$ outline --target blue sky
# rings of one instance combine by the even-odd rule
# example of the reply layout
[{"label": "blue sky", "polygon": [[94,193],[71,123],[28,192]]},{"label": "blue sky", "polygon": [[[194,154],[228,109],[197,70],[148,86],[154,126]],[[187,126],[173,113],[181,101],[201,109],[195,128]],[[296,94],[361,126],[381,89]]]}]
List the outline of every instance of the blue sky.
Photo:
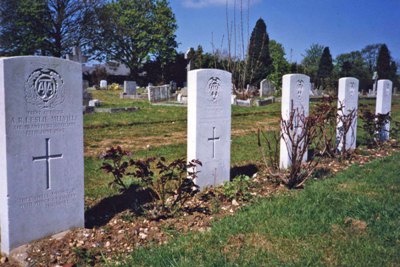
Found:
[{"label": "blue sky", "polygon": [[[257,19],[263,18],[267,25],[267,30],[269,37],[284,45],[288,60],[300,62],[305,51],[313,42],[329,47],[333,57],[339,54],[361,49],[369,44],[380,43],[386,43],[394,59],[400,60],[400,0],[242,0],[244,6],[243,13],[245,36],[247,38],[247,24],[252,31]],[[171,0],[170,4],[176,16],[178,26],[177,35],[177,40],[180,44],[178,50],[184,52],[190,47],[196,47],[201,44],[205,51],[212,52],[212,39],[216,48],[227,47],[227,18],[226,0]],[[232,21],[234,12],[233,3],[240,5],[241,0],[228,0],[228,7],[229,21]],[[239,9],[235,12],[238,20],[240,13]],[[249,16],[249,23],[246,22]]]}]

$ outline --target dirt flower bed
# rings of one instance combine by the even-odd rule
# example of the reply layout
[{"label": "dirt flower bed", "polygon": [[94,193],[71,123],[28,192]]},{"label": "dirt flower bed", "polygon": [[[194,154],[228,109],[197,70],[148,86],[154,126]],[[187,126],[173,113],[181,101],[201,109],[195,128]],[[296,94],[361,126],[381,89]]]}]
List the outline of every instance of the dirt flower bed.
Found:
[{"label": "dirt flower bed", "polygon": [[[259,171],[250,180],[245,197],[232,198],[224,195],[222,187],[206,190],[198,194],[187,203],[187,211],[180,212],[171,218],[164,218],[150,219],[145,215],[140,215],[129,209],[107,213],[108,208],[98,210],[90,215],[91,217],[86,216],[87,227],[70,231],[61,238],[46,238],[32,243],[28,245],[26,262],[31,266],[74,266],[79,265],[102,266],[109,262],[118,262],[118,258],[123,258],[139,247],[164,244],[173,238],[191,231],[205,232],[210,230],[212,222],[233,214],[242,207],[249,204],[257,199],[289,190],[272,180],[266,173]],[[314,179],[323,179],[343,170],[354,164],[362,165],[375,159],[386,157],[396,152],[400,151],[399,147],[389,143],[383,147],[374,149],[361,148],[356,150],[349,160],[341,161],[325,158],[319,164]],[[85,202],[88,211],[97,205],[103,200],[95,200],[87,198]],[[3,256],[1,266],[19,266]]]}]

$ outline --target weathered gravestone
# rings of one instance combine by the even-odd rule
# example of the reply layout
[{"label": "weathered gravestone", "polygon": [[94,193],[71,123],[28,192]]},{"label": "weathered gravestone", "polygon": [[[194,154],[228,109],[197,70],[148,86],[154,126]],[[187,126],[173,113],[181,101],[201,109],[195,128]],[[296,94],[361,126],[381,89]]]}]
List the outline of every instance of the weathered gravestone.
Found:
[{"label": "weathered gravestone", "polygon": [[8,254],[12,249],[34,240],[75,227],[82,227],[84,223],[84,201],[82,99],[82,93],[81,64],[71,61],[56,58],[27,56],[0,59],[0,211],[1,233],[1,251]]},{"label": "weathered gravestone", "polygon": [[171,95],[171,89],[170,85],[154,86],[150,86],[150,84],[147,88],[148,92],[148,98],[149,102],[154,102],[165,101],[169,99]]},{"label": "weathered gravestone", "polygon": [[273,96],[276,90],[275,86],[267,79],[265,79],[260,82],[260,92],[259,90],[260,97],[266,97]]},{"label": "weathered gravestone", "polygon": [[124,81],[124,94],[129,95],[135,95],[136,93],[136,88],[137,86],[135,81]]},{"label": "weathered gravestone", "polygon": [[[342,151],[344,143],[345,145],[345,150],[352,149],[356,149],[357,120],[358,104],[358,100],[359,80],[355,78],[349,77],[339,79],[338,102],[338,119],[336,132],[337,134],[336,139],[338,146],[339,151]],[[346,130],[347,132],[345,136]]]},{"label": "weathered gravestone", "polygon": [[102,89],[106,90],[108,85],[107,81],[105,80],[101,80],[99,85],[100,87],[100,89]]},{"label": "weathered gravestone", "polygon": [[[282,98],[281,103],[282,121],[288,122],[292,119],[293,125],[292,129],[288,132],[283,131],[282,137],[280,143],[280,168],[284,169],[290,167],[292,160],[292,144],[289,139],[292,139],[299,144],[298,151],[304,148],[303,147],[300,141],[303,129],[304,118],[308,116],[309,112],[309,103],[310,79],[308,76],[301,74],[289,74],[282,77]],[[302,159],[303,161],[307,161],[307,153],[305,153]],[[284,123],[282,123],[281,130],[282,132]]]},{"label": "weathered gravestone", "polygon": [[202,167],[198,167],[198,177],[195,183],[203,188],[207,186],[218,185],[230,180],[230,155],[231,133],[231,73],[225,71],[214,69],[201,69],[188,72],[188,143],[187,160],[197,159],[202,162]]},{"label": "weathered gravestone", "polygon": [[[377,91],[376,110],[375,115],[382,114],[389,114],[389,116],[391,111],[392,93],[392,82],[389,80],[379,80],[378,82]],[[379,137],[381,141],[385,141],[390,139],[389,138],[390,122],[387,122],[383,127],[382,131],[379,133]]]}]

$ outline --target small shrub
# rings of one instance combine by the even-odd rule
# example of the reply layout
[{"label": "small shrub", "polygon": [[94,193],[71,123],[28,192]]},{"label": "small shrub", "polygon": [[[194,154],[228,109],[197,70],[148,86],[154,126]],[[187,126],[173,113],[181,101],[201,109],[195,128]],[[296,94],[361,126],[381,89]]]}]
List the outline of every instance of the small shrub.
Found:
[{"label": "small shrub", "polygon": [[136,182],[140,189],[149,189],[152,196],[152,202],[147,205],[148,211],[152,216],[169,216],[183,209],[186,202],[199,192],[199,187],[193,182],[197,177],[196,167],[202,163],[197,160],[193,160],[188,163],[183,159],[177,159],[168,164],[164,157],[156,158],[155,157],[136,160],[128,158],[131,154],[119,147],[109,149],[102,157],[104,161],[101,169],[108,173],[112,174],[114,178],[109,184],[111,186],[118,186],[120,191],[125,192],[129,189],[128,180]]},{"label": "small shrub", "polygon": [[376,147],[382,145],[382,135],[386,133],[385,125],[391,121],[390,113],[384,114],[375,114],[367,108],[363,106],[361,117],[363,121],[362,127],[364,131],[367,144],[368,147]]},{"label": "small shrub", "polygon": [[251,196],[249,193],[250,181],[250,177],[246,175],[240,175],[236,177],[230,182],[225,182],[222,188],[222,192],[227,199],[231,200],[235,199],[248,200]]},{"label": "small shrub", "polygon": [[120,85],[116,83],[112,83],[112,84],[108,86],[108,89],[114,91],[122,90],[123,89]]},{"label": "small shrub", "polygon": [[124,180],[129,165],[128,161],[124,161],[125,158],[130,155],[127,151],[124,151],[119,145],[115,148],[113,147],[107,150],[105,154],[100,157],[104,160],[101,168],[107,173],[111,173],[114,178],[109,184],[109,186],[114,187],[119,187],[119,191],[125,191],[129,188]]}]

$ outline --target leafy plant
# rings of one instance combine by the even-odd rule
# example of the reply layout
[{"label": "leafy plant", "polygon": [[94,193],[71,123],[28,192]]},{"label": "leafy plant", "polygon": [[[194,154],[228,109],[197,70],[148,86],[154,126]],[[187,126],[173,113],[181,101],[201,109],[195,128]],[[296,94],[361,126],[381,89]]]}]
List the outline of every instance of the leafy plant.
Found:
[{"label": "leafy plant", "polygon": [[222,188],[222,191],[225,197],[229,199],[229,200],[238,199],[248,200],[251,196],[248,191],[250,186],[250,177],[246,175],[240,175],[236,177],[230,182],[225,182]]},{"label": "leafy plant", "polygon": [[126,176],[127,169],[129,165],[128,161],[124,161],[124,158],[130,155],[130,153],[124,150],[119,146],[115,148],[113,147],[107,150],[105,154],[100,157],[104,160],[101,169],[107,173],[111,173],[115,179],[108,184],[112,187],[116,186],[121,188],[118,189],[121,191],[126,191],[128,188],[127,184],[124,181],[124,176]]},{"label": "leafy plant", "polygon": [[372,147],[381,146],[383,141],[382,136],[387,133],[386,124],[390,122],[391,118],[389,113],[385,114],[375,114],[367,108],[363,106],[361,117],[363,121],[362,127],[364,131],[368,147]]},{"label": "leafy plant", "polygon": [[118,186],[121,192],[125,192],[128,190],[127,177],[135,179],[138,185],[142,190],[149,189],[152,197],[151,205],[147,205],[153,216],[164,216],[171,215],[184,208],[185,203],[195,195],[199,191],[199,187],[194,183],[197,176],[196,167],[202,163],[196,159],[186,163],[185,159],[178,159],[168,163],[164,157],[155,157],[144,159],[128,159],[129,153],[118,146],[110,149],[101,157],[105,160],[101,168],[108,173],[112,174],[114,178],[109,184],[111,186]]}]

